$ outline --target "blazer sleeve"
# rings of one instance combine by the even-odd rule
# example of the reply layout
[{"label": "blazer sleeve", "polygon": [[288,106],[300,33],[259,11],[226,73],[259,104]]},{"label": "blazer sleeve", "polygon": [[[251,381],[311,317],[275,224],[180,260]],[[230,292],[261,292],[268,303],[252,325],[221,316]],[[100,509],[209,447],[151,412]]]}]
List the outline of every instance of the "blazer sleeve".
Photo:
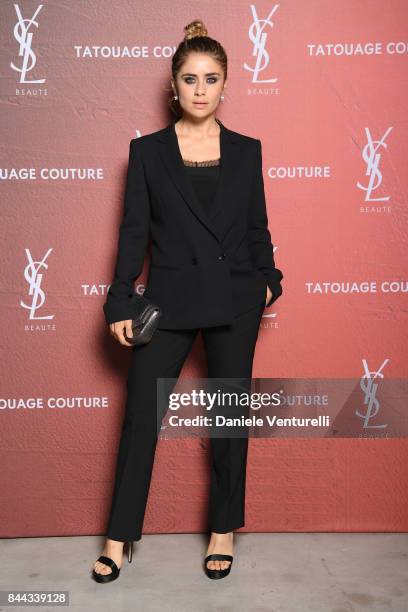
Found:
[{"label": "blazer sleeve", "polygon": [[248,236],[248,246],[254,266],[266,276],[268,285],[272,292],[272,296],[266,306],[267,307],[271,306],[282,293],[282,287],[280,282],[283,278],[283,274],[275,265],[272,242],[270,232],[268,228],[268,220],[266,208],[264,185],[262,169],[262,149],[261,140],[256,140],[256,153],[255,170],[253,187],[249,213]]},{"label": "blazer sleeve", "polygon": [[113,280],[108,291],[106,301],[103,308],[107,324],[132,318],[132,312],[130,304],[130,298],[134,293],[134,282],[142,271],[149,234],[150,220],[150,202],[140,150],[140,144],[137,139],[132,139],[129,148],[129,155],[124,202],[123,216],[119,231],[116,263]]}]

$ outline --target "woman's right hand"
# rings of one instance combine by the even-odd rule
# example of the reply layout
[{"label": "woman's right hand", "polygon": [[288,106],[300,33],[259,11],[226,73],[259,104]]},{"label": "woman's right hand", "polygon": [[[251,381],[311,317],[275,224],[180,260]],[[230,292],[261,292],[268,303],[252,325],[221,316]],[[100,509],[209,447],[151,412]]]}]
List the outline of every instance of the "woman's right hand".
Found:
[{"label": "woman's right hand", "polygon": [[135,345],[128,343],[124,336],[124,331],[126,331],[126,335],[129,339],[133,337],[132,326],[132,319],[111,323],[109,326],[111,335],[121,344],[125,346],[132,347]]}]

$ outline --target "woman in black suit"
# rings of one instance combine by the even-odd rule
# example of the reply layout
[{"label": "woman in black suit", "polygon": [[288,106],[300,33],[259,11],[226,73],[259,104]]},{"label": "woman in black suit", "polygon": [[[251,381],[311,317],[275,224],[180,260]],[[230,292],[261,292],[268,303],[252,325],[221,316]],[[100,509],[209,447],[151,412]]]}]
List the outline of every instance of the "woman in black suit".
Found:
[{"label": "woman in black suit", "polygon": [[[226,128],[214,115],[226,89],[227,59],[223,46],[208,36],[202,22],[196,21],[185,27],[186,34],[172,59],[172,86],[179,119],[159,131],[131,140],[123,217],[120,229],[115,274],[104,305],[105,317],[113,336],[124,346],[130,346],[132,312],[130,298],[134,291],[134,281],[142,271],[149,234],[152,238],[151,264],[144,296],[162,308],[163,315],[149,343],[133,347],[127,386],[128,394],[117,463],[115,485],[104,550],[93,568],[93,578],[101,583],[118,578],[122,561],[124,543],[128,543],[129,562],[132,557],[133,541],[140,541],[158,434],[163,414],[157,411],[156,381],[160,377],[177,378],[197,334],[201,329],[208,363],[208,377],[242,378],[249,390],[258,329],[264,308],[272,305],[282,292],[282,272],[276,268],[266,210],[262,168],[261,141]],[[210,510],[210,539],[204,564],[206,574],[211,578],[222,578],[229,573],[233,558],[233,530],[244,526],[246,469],[248,437],[211,438],[212,460]]]}]

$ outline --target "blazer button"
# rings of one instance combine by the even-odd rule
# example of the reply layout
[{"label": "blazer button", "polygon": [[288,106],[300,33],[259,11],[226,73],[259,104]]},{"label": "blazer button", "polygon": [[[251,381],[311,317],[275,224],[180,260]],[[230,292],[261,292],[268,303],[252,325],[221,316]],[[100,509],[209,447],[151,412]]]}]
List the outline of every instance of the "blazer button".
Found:
[{"label": "blazer button", "polygon": [[197,258],[195,257],[193,257],[191,261],[192,264],[196,265],[198,262]]},{"label": "blazer button", "polygon": [[224,260],[226,256],[225,252],[224,254],[223,252],[222,254],[218,256],[218,260]]}]

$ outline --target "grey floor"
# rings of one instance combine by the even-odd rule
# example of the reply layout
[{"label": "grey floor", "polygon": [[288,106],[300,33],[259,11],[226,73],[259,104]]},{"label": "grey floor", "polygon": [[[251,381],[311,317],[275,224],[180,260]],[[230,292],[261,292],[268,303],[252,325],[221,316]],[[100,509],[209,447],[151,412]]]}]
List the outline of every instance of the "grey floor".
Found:
[{"label": "grey floor", "polygon": [[[103,537],[14,538],[1,540],[1,564],[0,579],[1,589],[43,590],[69,590],[71,611],[102,611],[184,612],[267,612],[340,612],[363,611],[408,612],[408,534],[334,533],[282,533],[254,534],[244,533],[235,535],[234,561],[230,576],[218,581],[208,579],[202,569],[201,563],[206,551],[207,535],[172,534],[168,535],[144,535],[140,542],[135,543],[132,564],[125,556],[119,578],[112,583],[100,584],[93,581],[90,575],[91,566],[101,552]],[[24,609],[13,607],[0,606],[0,610]],[[56,607],[46,606],[39,609],[52,610]]]}]

